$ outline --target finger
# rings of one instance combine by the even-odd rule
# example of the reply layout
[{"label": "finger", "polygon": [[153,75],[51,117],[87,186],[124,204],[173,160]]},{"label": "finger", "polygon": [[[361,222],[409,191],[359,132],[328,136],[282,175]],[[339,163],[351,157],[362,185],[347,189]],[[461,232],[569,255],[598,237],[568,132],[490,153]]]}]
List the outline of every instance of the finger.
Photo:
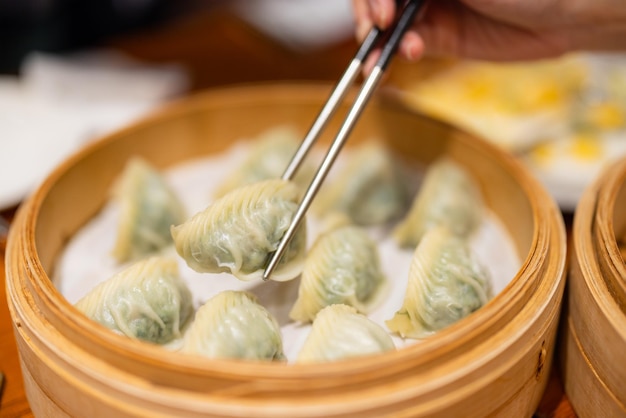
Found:
[{"label": "finger", "polygon": [[410,61],[416,61],[421,58],[425,51],[425,47],[424,42],[420,35],[415,31],[411,30],[407,31],[401,41],[399,48],[399,54],[404,58]]},{"label": "finger", "polygon": [[[413,31],[408,31],[402,39],[397,53],[402,57],[411,61],[415,61],[419,59],[423,56],[425,51],[424,42],[417,32]],[[366,78],[370,74],[381,54],[381,49],[376,49],[367,57],[363,65],[363,74]]]},{"label": "finger", "polygon": [[396,11],[396,5],[395,0],[368,0],[369,8],[369,12],[372,20],[379,28],[384,29],[388,28],[391,24],[394,18]]},{"label": "finger", "polygon": [[461,54],[461,46],[462,38],[474,36],[474,32],[465,33],[462,29],[469,13],[468,9],[459,3],[453,1],[439,0],[441,1],[430,2],[429,6],[417,25],[416,30],[422,41],[426,54],[437,56],[457,56]]},{"label": "finger", "polygon": [[371,18],[370,8],[369,7],[368,0],[352,0],[353,10],[354,16],[355,18],[356,38],[360,43],[364,40],[367,34],[374,24]]}]

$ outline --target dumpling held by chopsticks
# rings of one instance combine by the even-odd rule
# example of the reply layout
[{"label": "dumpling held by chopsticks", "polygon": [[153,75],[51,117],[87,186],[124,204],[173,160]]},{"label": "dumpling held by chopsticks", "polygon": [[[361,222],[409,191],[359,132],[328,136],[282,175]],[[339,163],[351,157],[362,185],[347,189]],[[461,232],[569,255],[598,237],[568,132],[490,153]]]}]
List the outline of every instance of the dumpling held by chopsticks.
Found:
[{"label": "dumpling held by chopsticks", "polygon": [[[269,254],[275,251],[282,237],[288,228],[298,206],[299,192],[295,184],[286,180],[272,179],[241,187],[230,192],[184,223],[171,228],[177,252],[194,271],[212,273],[227,272],[244,281],[261,279]],[[301,272],[306,246],[306,228],[303,222],[287,248],[271,279],[278,281],[285,281],[295,278]]]}]

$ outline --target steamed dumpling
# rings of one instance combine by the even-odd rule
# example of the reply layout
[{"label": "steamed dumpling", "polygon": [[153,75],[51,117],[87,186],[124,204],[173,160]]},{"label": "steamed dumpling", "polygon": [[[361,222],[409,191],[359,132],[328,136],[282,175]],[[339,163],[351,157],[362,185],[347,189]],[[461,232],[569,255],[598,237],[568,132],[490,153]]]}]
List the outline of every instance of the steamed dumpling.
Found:
[{"label": "steamed dumpling", "polygon": [[198,354],[212,358],[233,358],[253,360],[285,360],[280,328],[275,318],[262,306],[258,303],[256,297],[250,293],[242,291],[223,291],[210,299],[197,310],[195,319],[185,336],[182,348],[183,352]]},{"label": "steamed dumpling", "polygon": [[395,346],[389,334],[380,326],[363,315],[358,313],[355,308],[345,305],[331,305],[321,310],[313,323],[311,331],[298,355],[297,363],[311,363],[335,361],[348,358],[374,354],[394,350]]},{"label": "steamed dumpling", "polygon": [[413,248],[419,243],[426,231],[436,225],[444,224],[455,233],[462,236],[468,236],[480,225],[483,215],[483,204],[479,188],[475,181],[468,172],[456,163],[448,159],[441,159],[431,165],[427,172],[422,185],[407,216],[395,229],[393,233],[395,239],[401,247]]},{"label": "steamed dumpling", "polygon": [[423,338],[454,323],[480,308],[492,297],[491,280],[487,272],[471,250],[467,241],[452,233],[446,227],[438,226],[428,231],[416,248],[410,268],[408,283],[403,304],[392,319],[385,322],[390,330],[399,333],[402,337]]},{"label": "steamed dumpling", "polygon": [[181,336],[181,330],[193,314],[192,297],[191,292],[179,275],[177,261],[171,258],[152,257],[139,261],[98,285],[76,303],[76,307],[91,319],[123,335],[159,344],[165,344]]},{"label": "steamed dumpling", "polygon": [[[301,138],[292,126],[279,126],[262,133],[256,140],[244,162],[232,172],[216,191],[215,196],[219,197],[239,187],[268,179],[281,177],[299,146]],[[313,168],[305,162],[299,169],[293,181],[301,187],[305,187],[313,174]]]},{"label": "steamed dumpling", "polygon": [[387,222],[402,215],[408,207],[410,200],[407,184],[404,176],[399,168],[399,164],[390,152],[380,142],[372,141],[359,146],[350,155],[346,166],[341,169],[336,178],[326,182],[320,190],[312,208],[318,216],[322,216],[333,211],[340,211],[349,215],[353,222],[359,225],[375,225]]},{"label": "steamed dumpling", "polygon": [[133,158],[127,164],[115,191],[120,207],[120,214],[117,237],[113,252],[113,256],[120,262],[135,260],[153,253],[171,244],[172,240],[169,227],[183,222],[186,218],[185,208],[173,190],[166,182],[161,174],[140,158]]},{"label": "steamed dumpling", "polygon": [[[227,194],[184,223],[171,229],[177,252],[194,271],[213,273],[228,272],[242,280],[260,279],[267,263],[269,254],[275,251],[298,207],[299,197],[298,188],[294,183],[278,179],[272,179],[241,187]],[[271,278],[277,281],[283,281],[295,278],[301,271],[306,248],[306,228],[304,220],[286,250]]]},{"label": "steamed dumpling", "polygon": [[365,312],[380,299],[387,282],[382,270],[377,245],[363,228],[349,224],[340,224],[321,234],[310,250],[305,261],[298,293],[298,297],[289,315],[291,319],[309,323],[321,309],[331,304],[345,304],[356,307],[360,312]]}]

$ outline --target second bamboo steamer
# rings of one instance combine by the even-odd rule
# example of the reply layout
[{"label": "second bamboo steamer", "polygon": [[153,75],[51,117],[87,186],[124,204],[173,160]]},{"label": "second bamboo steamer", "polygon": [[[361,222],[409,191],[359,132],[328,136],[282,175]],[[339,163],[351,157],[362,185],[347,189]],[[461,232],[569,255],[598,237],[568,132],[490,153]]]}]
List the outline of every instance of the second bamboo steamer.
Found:
[{"label": "second bamboo steamer", "polygon": [[566,392],[578,415],[582,417],[609,417],[626,416],[626,364],[623,359],[626,348],[626,267],[623,256],[626,245],[626,160],[621,160],[608,167],[584,193],[576,210],[572,235],[572,256],[568,284],[568,302],[564,312],[561,351],[563,379]]}]

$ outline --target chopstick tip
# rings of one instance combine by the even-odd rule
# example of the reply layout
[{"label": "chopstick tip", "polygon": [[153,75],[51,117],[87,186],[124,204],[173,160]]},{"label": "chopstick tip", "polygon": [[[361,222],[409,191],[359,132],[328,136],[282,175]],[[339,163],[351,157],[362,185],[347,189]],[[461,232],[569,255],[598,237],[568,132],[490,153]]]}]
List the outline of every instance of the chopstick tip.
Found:
[{"label": "chopstick tip", "polygon": [[274,270],[277,263],[277,256],[276,252],[272,252],[269,256],[269,260],[262,275],[262,280],[265,282],[269,280]]}]

